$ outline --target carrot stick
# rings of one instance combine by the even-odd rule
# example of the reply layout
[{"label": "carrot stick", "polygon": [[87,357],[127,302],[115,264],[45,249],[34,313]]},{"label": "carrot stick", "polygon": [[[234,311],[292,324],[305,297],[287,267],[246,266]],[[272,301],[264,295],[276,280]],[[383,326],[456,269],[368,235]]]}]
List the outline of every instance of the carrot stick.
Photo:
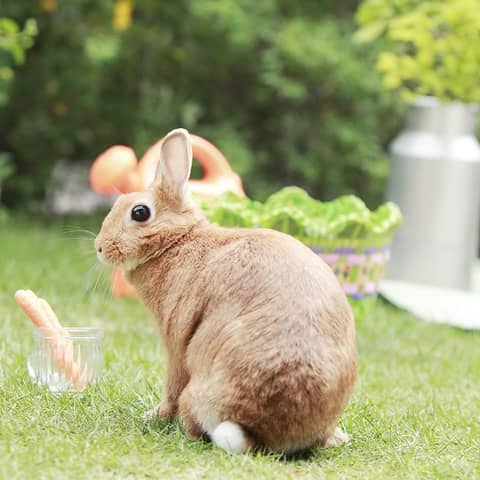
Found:
[{"label": "carrot stick", "polygon": [[74,357],[74,361],[72,365],[72,369],[73,387],[78,390],[81,388],[79,388],[81,373],[81,356],[80,349],[77,349],[77,357],[75,362],[75,354]]},{"label": "carrot stick", "polygon": [[27,290],[18,290],[15,294],[15,299],[18,305],[37,327],[42,328],[49,328],[50,326],[48,319],[45,316],[43,309],[38,305],[36,297],[31,291]]},{"label": "carrot stick", "polygon": [[54,354],[56,358],[59,369],[63,368],[64,350],[65,350],[58,331],[52,324],[50,312],[44,307],[47,302],[42,303],[35,293],[29,290],[20,290],[15,293],[15,298],[18,304],[37,327],[44,330],[48,338],[48,342],[52,345]]},{"label": "carrot stick", "polygon": [[65,346],[64,353],[65,371],[66,377],[73,380],[73,345],[71,341],[67,341]]},{"label": "carrot stick", "polygon": [[38,300],[43,311],[45,315],[48,319],[51,326],[64,335],[66,333],[60,323],[55,313],[49,304],[46,300],[42,298],[38,298]]},{"label": "carrot stick", "polygon": [[45,306],[31,290],[20,290],[15,293],[15,299],[20,307],[38,328],[44,329],[47,337],[52,337],[48,340],[53,348],[53,353],[56,359],[59,369],[63,369],[64,359],[64,345],[60,340],[56,330],[53,326],[50,318],[50,314],[45,307]]},{"label": "carrot stick", "polygon": [[88,366],[89,365],[85,364],[84,368],[79,380],[79,389],[82,390],[86,387],[87,383],[88,371]]},{"label": "carrot stick", "polygon": [[61,325],[55,313],[49,304],[46,300],[42,298],[38,298],[38,301],[43,311],[46,319],[48,318],[49,323],[55,331],[56,340],[53,346],[54,351],[57,362],[57,366],[59,371],[63,370],[65,367],[65,348],[66,340],[63,339],[67,334]]},{"label": "carrot stick", "polygon": [[[80,354],[77,363],[73,357],[73,345],[70,339],[66,338],[66,332],[61,325],[55,313],[46,300],[37,297],[34,292],[27,290],[18,290],[15,294],[15,299],[17,303],[24,312],[38,328],[42,328],[47,333],[49,343],[52,345],[52,354],[56,359],[59,370],[65,369],[65,376],[72,381],[72,387],[76,390],[83,390],[86,385],[81,372],[80,361]],[[84,374],[87,367],[85,365]]]}]

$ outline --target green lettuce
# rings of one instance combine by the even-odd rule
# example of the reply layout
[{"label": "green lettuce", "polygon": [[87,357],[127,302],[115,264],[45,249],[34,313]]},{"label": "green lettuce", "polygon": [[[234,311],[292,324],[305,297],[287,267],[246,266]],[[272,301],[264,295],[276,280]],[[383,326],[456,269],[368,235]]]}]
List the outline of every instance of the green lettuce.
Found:
[{"label": "green lettuce", "polygon": [[209,220],[220,225],[231,227],[262,227],[274,229],[292,235],[307,244],[328,247],[364,245],[378,246],[390,243],[393,234],[402,222],[402,216],[398,206],[390,202],[384,204],[373,211],[369,210],[362,200],[353,195],[342,196],[327,202],[322,202],[313,198],[305,191],[298,187],[286,187],[272,195],[263,203],[239,197],[232,193],[225,193],[210,202],[197,199]]}]

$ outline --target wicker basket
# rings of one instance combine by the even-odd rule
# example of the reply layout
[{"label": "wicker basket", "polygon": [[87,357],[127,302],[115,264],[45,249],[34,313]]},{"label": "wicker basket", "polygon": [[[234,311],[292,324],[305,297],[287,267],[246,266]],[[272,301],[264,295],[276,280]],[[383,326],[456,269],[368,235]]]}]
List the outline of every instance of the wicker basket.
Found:
[{"label": "wicker basket", "polygon": [[368,296],[376,296],[378,289],[378,284],[384,274],[385,268],[390,256],[390,251],[389,244],[379,247],[374,246],[360,247],[331,247],[309,246],[316,253],[332,268],[344,291],[350,298],[358,300]]}]

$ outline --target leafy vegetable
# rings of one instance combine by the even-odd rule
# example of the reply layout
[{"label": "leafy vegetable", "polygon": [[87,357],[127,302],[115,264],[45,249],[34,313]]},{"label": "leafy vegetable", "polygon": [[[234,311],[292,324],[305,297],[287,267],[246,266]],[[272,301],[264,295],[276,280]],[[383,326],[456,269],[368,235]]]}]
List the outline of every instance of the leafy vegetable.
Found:
[{"label": "leafy vegetable", "polygon": [[286,187],[267,198],[264,204],[245,198],[241,198],[231,193],[223,194],[210,203],[198,200],[208,219],[223,226],[258,227],[270,228],[287,233],[310,245],[319,245],[326,248],[347,245],[351,246],[368,244],[374,246],[390,243],[392,235],[402,221],[402,215],[397,205],[389,202],[372,211],[367,208],[363,201],[353,195],[343,196],[328,202],[322,202],[311,197],[300,187]]}]

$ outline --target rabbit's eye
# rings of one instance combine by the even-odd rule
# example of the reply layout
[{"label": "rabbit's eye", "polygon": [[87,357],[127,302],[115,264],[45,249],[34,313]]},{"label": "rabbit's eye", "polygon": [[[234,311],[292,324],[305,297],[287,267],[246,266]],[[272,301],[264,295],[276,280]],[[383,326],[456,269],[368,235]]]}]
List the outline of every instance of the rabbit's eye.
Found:
[{"label": "rabbit's eye", "polygon": [[145,205],[137,205],[132,208],[131,213],[131,219],[137,222],[144,222],[148,220],[150,218],[151,214],[149,207]]}]

